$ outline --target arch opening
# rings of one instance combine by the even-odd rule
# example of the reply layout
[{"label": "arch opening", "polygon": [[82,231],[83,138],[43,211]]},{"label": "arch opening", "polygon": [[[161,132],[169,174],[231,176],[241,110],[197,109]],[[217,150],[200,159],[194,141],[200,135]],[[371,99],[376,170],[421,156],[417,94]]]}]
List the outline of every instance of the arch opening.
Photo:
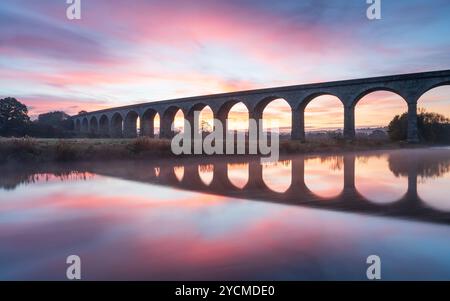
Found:
[{"label": "arch opening", "polygon": [[248,133],[249,125],[249,111],[246,105],[240,101],[236,103],[232,104],[226,112],[225,116],[226,120],[226,127],[225,131],[236,132],[243,132]]},{"label": "arch opening", "polygon": [[135,111],[131,111],[129,112],[128,112],[125,118],[123,126],[123,133],[126,138],[135,138],[137,137],[139,133],[138,129],[140,128],[138,127],[139,121],[139,115]]},{"label": "arch opening", "polygon": [[424,93],[418,100],[418,135],[420,140],[432,143],[441,143],[446,144],[450,143],[450,84],[446,84],[431,89]]},{"label": "arch opening", "polygon": [[380,140],[386,140],[389,138],[388,131],[388,125],[395,116],[400,116],[408,111],[407,103],[403,97],[393,91],[383,90],[376,90],[365,94],[356,101],[354,105],[355,119],[355,128],[356,136],[360,138],[364,138]]},{"label": "arch opening", "polygon": [[337,138],[343,136],[344,122],[344,106],[341,100],[337,96],[329,94],[325,94],[321,95],[318,95],[311,98],[304,104],[305,108],[304,119],[305,117],[305,134],[307,139],[318,140],[324,140]]},{"label": "arch opening", "polygon": [[[202,103],[199,103],[191,108],[187,117],[189,121],[194,123],[202,137],[209,133],[213,131],[213,123],[214,117],[213,112],[210,106]],[[198,114],[198,119],[196,120],[194,119],[196,111]],[[193,129],[193,124],[191,124],[191,128]]]},{"label": "arch opening", "polygon": [[262,118],[263,132],[269,135],[271,131],[278,129],[279,131],[280,139],[290,139],[291,135],[292,125],[292,111],[291,107],[285,99],[281,98],[276,98],[267,103],[264,107],[262,111]]},{"label": "arch opening", "polygon": [[160,133],[161,129],[160,127],[161,121],[160,114],[158,113],[157,112],[153,119],[154,133],[153,131],[154,135],[155,138],[159,138],[161,137]]},{"label": "arch opening", "polygon": [[142,119],[140,125],[140,135],[143,136],[153,138],[155,137],[155,123],[156,115],[158,115],[159,120],[159,116],[156,110],[152,109],[147,109],[142,116]]},{"label": "arch opening", "polygon": [[170,139],[177,133],[184,131],[184,116],[183,111],[179,108],[175,106],[172,106],[164,111],[161,121],[160,132],[161,137]]}]

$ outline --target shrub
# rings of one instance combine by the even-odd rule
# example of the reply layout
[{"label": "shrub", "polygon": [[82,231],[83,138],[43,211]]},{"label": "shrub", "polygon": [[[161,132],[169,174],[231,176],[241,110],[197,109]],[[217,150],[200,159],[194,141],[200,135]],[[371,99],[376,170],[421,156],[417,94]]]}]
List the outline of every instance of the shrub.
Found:
[{"label": "shrub", "polygon": [[[450,143],[450,120],[444,116],[437,113],[427,112],[422,109],[419,112],[417,119],[419,139],[423,142],[432,143]],[[388,130],[389,138],[394,141],[401,141],[407,139],[407,128],[408,126],[407,113],[402,113],[404,114],[395,116],[388,126]]]},{"label": "shrub", "polygon": [[40,151],[37,142],[33,138],[27,137],[22,138],[13,138],[11,142],[5,145],[6,150],[5,151],[7,156],[12,159],[20,161],[25,161],[33,159],[39,155]]},{"label": "shrub", "polygon": [[63,162],[75,160],[77,156],[77,153],[74,147],[66,142],[65,142],[61,140],[59,141],[58,141],[55,147],[55,159],[58,161],[63,161]]},{"label": "shrub", "polygon": [[132,153],[137,154],[145,152],[160,153],[170,153],[170,141],[155,139],[154,139],[147,137],[138,137],[130,142],[127,146],[127,149]]}]

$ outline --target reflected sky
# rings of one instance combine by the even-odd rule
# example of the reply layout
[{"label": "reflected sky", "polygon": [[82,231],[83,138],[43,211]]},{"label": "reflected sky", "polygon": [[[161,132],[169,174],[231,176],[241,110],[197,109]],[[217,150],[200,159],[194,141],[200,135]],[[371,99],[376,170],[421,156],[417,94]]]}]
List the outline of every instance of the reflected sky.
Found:
[{"label": "reflected sky", "polygon": [[372,202],[384,204],[394,202],[398,200],[406,193],[407,187],[407,177],[396,177],[389,169],[389,162],[385,154],[380,156],[374,156],[368,157],[366,156],[357,158],[356,165],[356,188],[362,195]]},{"label": "reflected sky", "polygon": [[[447,217],[449,202],[445,197],[450,186],[450,149],[394,151],[320,157],[293,157],[275,164],[262,166],[260,177],[267,188],[258,199],[245,191],[253,181],[254,163],[213,163],[164,165],[156,167],[149,163],[119,164],[77,166],[80,171],[64,173],[60,171],[25,171],[5,169],[0,184],[0,280],[35,279],[65,279],[66,256],[73,254],[81,256],[83,279],[88,280],[300,280],[309,279],[320,280],[365,279],[367,255],[376,254],[382,258],[382,278],[386,280],[450,279],[450,223],[436,223],[350,210],[341,211],[328,207],[321,209],[300,204],[302,185],[298,178],[304,178],[305,185],[313,194],[304,196],[314,205],[335,203],[340,196],[349,198],[349,167],[354,166],[354,176],[358,195],[367,196],[367,200],[357,200],[356,204],[365,203],[369,206],[388,205],[394,200],[397,205],[413,201]],[[163,178],[167,170],[183,175],[175,180],[179,185],[194,178],[191,172],[197,172],[202,185],[209,189],[202,192],[192,189],[166,185]],[[217,192],[217,178],[222,184],[221,171],[225,174],[236,190],[227,187],[228,192]],[[270,191],[299,205],[283,204],[271,198]],[[410,199],[416,187],[418,200]],[[131,173],[131,166],[140,167]],[[302,165],[305,172],[298,175]],[[343,202],[340,207],[351,206]]]},{"label": "reflected sky", "polygon": [[315,194],[324,198],[330,198],[339,195],[343,189],[344,182],[343,165],[343,156],[336,156],[334,157],[326,157],[308,158],[305,162],[305,185]]},{"label": "reflected sky", "polygon": [[289,160],[284,160],[286,161],[281,161],[273,163],[264,164],[262,168],[262,174],[263,180],[267,187],[268,188],[273,191],[282,193],[288,190],[291,185],[291,166],[292,162]]},{"label": "reflected sky", "polygon": [[249,164],[247,163],[235,163],[233,164],[228,164],[227,167],[227,174],[228,178],[232,185],[236,187],[241,189],[244,188],[247,183],[249,179]]},{"label": "reflected sky", "polygon": [[418,194],[421,199],[425,201],[427,205],[433,208],[441,211],[450,212],[450,199],[448,193],[447,193],[450,189],[450,171],[447,167],[447,171],[440,176],[430,177],[426,178],[422,177],[418,183]]}]

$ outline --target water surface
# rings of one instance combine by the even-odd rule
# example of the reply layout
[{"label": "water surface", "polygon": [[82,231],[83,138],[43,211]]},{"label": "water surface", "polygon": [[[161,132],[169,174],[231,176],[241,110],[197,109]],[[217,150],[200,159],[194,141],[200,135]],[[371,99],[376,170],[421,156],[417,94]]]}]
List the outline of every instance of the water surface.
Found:
[{"label": "water surface", "polygon": [[366,258],[373,254],[380,256],[382,263],[382,280],[450,279],[450,148],[430,148],[430,149],[383,151],[332,155],[287,157],[273,164],[261,165],[257,159],[212,159],[141,162],[93,163],[2,168],[0,179],[0,280],[65,280],[66,256],[74,254],[82,257],[82,279],[90,280],[366,280]]}]

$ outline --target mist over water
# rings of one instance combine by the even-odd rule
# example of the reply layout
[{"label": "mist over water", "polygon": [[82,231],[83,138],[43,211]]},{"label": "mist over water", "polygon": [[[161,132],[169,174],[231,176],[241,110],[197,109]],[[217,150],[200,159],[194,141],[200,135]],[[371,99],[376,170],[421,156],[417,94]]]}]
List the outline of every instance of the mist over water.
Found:
[{"label": "mist over water", "polygon": [[66,256],[76,254],[82,259],[82,275],[84,280],[335,280],[366,279],[366,258],[373,254],[381,256],[383,280],[415,280],[450,279],[450,200],[448,196],[450,184],[450,148],[430,148],[326,155],[282,157],[279,162],[261,165],[259,158],[225,157],[159,161],[119,162],[13,167],[4,165],[0,179],[0,280],[65,280]]}]

